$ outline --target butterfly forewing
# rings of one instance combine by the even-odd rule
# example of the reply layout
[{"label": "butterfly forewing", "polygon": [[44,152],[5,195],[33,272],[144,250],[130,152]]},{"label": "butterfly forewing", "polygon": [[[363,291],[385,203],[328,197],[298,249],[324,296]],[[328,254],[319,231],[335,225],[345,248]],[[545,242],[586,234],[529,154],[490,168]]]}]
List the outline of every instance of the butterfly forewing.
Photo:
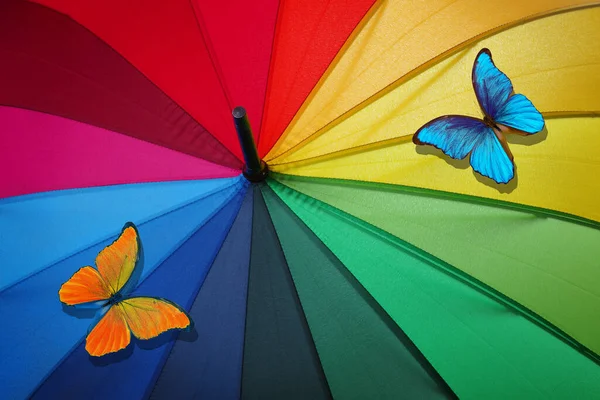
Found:
[{"label": "butterfly forewing", "polygon": [[532,134],[541,131],[545,125],[542,115],[533,105],[531,101],[521,94],[513,94],[513,85],[508,77],[496,67],[492,59],[491,53],[488,49],[484,49],[479,52],[474,64],[472,76],[473,86],[479,103],[484,113],[496,123],[513,128],[524,133]]},{"label": "butterfly forewing", "polygon": [[75,305],[89,303],[102,300],[107,300],[113,295],[107,284],[97,270],[90,266],[87,266],[80,269],[66,282],[62,285],[59,291],[59,297],[60,301],[68,305]]},{"label": "butterfly forewing", "polygon": [[96,265],[100,274],[104,279],[111,291],[113,295],[119,292],[128,281],[132,275],[137,264],[139,247],[139,240],[137,231],[133,225],[126,225],[118,239],[110,245],[103,249],[96,258]]},{"label": "butterfly forewing", "polygon": [[490,117],[495,121],[499,111],[507,101],[513,92],[513,87],[509,78],[501,71],[496,67],[492,59],[491,52],[487,49],[482,49],[477,56],[473,66],[472,77],[472,82],[477,99],[484,113]]},{"label": "butterfly forewing", "polygon": [[469,117],[457,115],[449,115],[434,119],[419,129],[413,137],[413,141],[417,144],[429,144],[441,150],[449,156],[455,159],[462,159],[466,157],[481,140],[481,135],[488,127],[480,120]]}]

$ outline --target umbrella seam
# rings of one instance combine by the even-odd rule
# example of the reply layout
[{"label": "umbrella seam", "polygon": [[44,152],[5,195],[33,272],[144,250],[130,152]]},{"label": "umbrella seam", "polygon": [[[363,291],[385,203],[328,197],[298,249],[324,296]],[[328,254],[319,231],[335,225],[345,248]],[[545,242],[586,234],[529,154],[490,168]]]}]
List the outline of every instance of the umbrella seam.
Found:
[{"label": "umbrella seam", "polygon": [[[141,226],[152,221],[187,207],[195,203],[223,192],[240,183],[238,182],[234,182],[228,185],[196,197],[189,201],[174,207],[170,207],[153,216],[147,218],[137,226]],[[54,266],[59,263],[85,251],[111,238],[116,236],[116,234],[112,234],[85,247],[73,253],[63,257],[40,269],[0,289],[0,296],[9,289],[20,284],[38,274]]]},{"label": "umbrella seam", "polygon": [[[428,359],[420,350],[405,331],[399,325],[358,279],[346,266],[339,258],[304,221],[269,185],[269,188],[284,206],[308,229],[312,232],[315,237],[329,252],[352,277],[356,282],[379,307],[380,310],[402,334],[408,340],[412,347],[407,349],[434,382],[444,389],[455,398],[459,398],[449,385],[438,372]],[[401,341],[403,339],[397,338]]]},{"label": "umbrella seam", "polygon": [[[276,156],[272,156],[268,158],[271,161],[284,155],[295,149],[303,147],[309,142],[309,138],[314,138],[321,135],[379,99],[411,79],[456,53],[473,46],[478,42],[493,35],[517,26],[546,17],[563,13],[589,8],[598,7],[600,3],[594,3],[560,8],[538,13],[531,14],[518,20],[496,26],[470,38],[450,48],[436,56],[424,62],[388,84],[371,95],[366,99],[351,107],[335,118],[309,135],[293,146]],[[335,100],[331,100],[328,104],[332,103]]]},{"label": "umbrella seam", "polygon": [[547,218],[549,217],[589,227],[595,229],[600,229],[600,222],[583,217],[556,210],[519,203],[460,193],[425,188],[414,186],[392,184],[381,182],[373,182],[369,181],[335,178],[309,177],[272,171],[271,175],[278,181],[284,181],[287,179],[302,181],[310,181],[320,184],[325,181],[329,181],[335,184],[347,183],[359,185],[372,184],[376,185],[378,190],[384,190],[413,195],[429,197],[459,202],[463,202],[497,208],[517,211],[533,215],[540,218]]},{"label": "umbrella seam", "polygon": [[[151,380],[151,384],[148,386],[144,398],[150,398],[163,371],[170,357],[177,340],[181,332],[177,332],[171,343],[170,348],[161,359],[159,364],[156,369]],[[187,314],[191,309],[195,303],[199,294],[207,279],[221,248],[217,248],[210,261],[210,265],[202,281],[190,298],[189,306],[185,308]],[[240,188],[240,191],[244,191],[240,197],[239,203],[227,230],[224,234],[221,246],[227,238],[233,226],[241,208],[249,186],[246,184]],[[240,195],[240,192],[234,192],[231,198],[213,215],[199,228],[193,233],[196,233],[207,223],[232,202]]]},{"label": "umbrella seam", "polygon": [[[600,366],[600,355],[598,355],[558,327],[535,312],[474,277],[466,273],[428,252],[390,233],[327,203],[313,199],[320,204],[320,208],[337,216],[361,228],[378,236],[396,246],[423,260],[433,267],[460,281],[492,299],[516,311],[527,319],[561,340]],[[287,189],[305,197],[310,197],[278,181],[276,181]]]},{"label": "umbrella seam", "polygon": [[[111,49],[116,54],[124,61],[134,69],[148,81],[154,87],[173,104],[175,105],[193,120],[199,126],[207,133],[214,138],[233,159],[241,161],[232,151],[215,136],[211,133],[194,117],[186,111],[183,107],[167,94],[148,77],[111,45],[105,41],[88,28],[69,15],[46,6],[39,4],[35,4],[36,7],[40,7],[51,11],[67,18],[88,32]],[[223,164],[219,164],[230,168],[230,166]],[[193,155],[192,156],[199,158],[201,158]]]},{"label": "umbrella seam", "polygon": [[267,106],[267,98],[269,98],[272,87],[272,74],[273,63],[276,56],[276,43],[278,43],[278,37],[280,16],[280,12],[283,12],[283,8],[281,4],[282,0],[278,0],[276,15],[276,21],[274,25],[273,32],[273,36],[271,46],[271,50],[269,58],[269,66],[267,76],[267,83],[262,104],[263,106],[261,112],[261,124],[258,131],[257,135],[256,146],[258,152],[260,148],[260,144],[261,134],[263,130],[265,123],[265,118]]},{"label": "umbrella seam", "polygon": [[[310,335],[312,346],[317,356],[319,363],[319,368],[328,390],[329,399],[333,399],[333,396],[329,382],[325,373],[324,369],[315,340],[314,341],[313,333],[310,327],[297,287],[284,250],[278,233],[269,211],[267,200],[263,192],[263,188],[260,188],[261,195],[267,209],[267,214],[274,233],[277,238],[277,246],[284,258],[285,262],[285,270],[291,281],[296,297],[298,300],[298,304],[302,313],[304,323]],[[270,188],[268,185],[266,187]]]},{"label": "umbrella seam", "polygon": [[[224,203],[207,218],[182,241],[175,246],[172,250],[173,250],[167,257],[160,261],[156,267],[137,283],[136,289],[159,268],[167,260],[179,249],[197,232],[204,226],[222,210],[226,207],[229,203],[237,194],[237,192],[233,192],[232,196],[227,199]],[[86,333],[69,352],[66,353],[51,369],[30,393],[27,398],[33,397],[36,393],[51,376],[74,352],[86,339],[88,333]],[[189,205],[202,199],[200,199],[188,204]],[[151,221],[151,220],[143,222],[146,223]],[[234,184],[229,187],[235,186]]]},{"label": "umbrella seam", "polygon": [[218,61],[218,58],[215,51],[207,28],[204,22],[201,11],[196,9],[192,0],[188,0],[193,14],[201,37],[204,45],[208,53],[214,71],[217,76],[220,86],[230,110],[233,109],[231,98],[228,88],[225,82],[222,70]]}]

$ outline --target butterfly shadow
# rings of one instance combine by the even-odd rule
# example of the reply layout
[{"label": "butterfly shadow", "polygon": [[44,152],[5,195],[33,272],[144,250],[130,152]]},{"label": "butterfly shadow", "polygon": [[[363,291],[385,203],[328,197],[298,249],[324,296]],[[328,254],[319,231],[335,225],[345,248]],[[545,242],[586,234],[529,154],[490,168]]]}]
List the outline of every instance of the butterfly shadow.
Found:
[{"label": "butterfly shadow", "polygon": [[[416,146],[417,153],[424,155],[433,155],[443,160],[448,164],[457,169],[466,169],[471,168],[470,161],[468,156],[463,159],[455,159],[446,155],[440,150],[432,146]],[[502,193],[511,193],[518,186],[518,174],[515,167],[515,174],[512,180],[506,184],[499,184],[491,179],[481,175],[473,170],[472,171],[473,175],[477,181],[495,189]]]},{"label": "butterfly shadow", "polygon": [[535,134],[529,135],[510,134],[505,135],[508,143],[511,144],[531,146],[532,145],[537,144],[547,139],[548,133],[547,126],[543,126],[545,127],[539,132]]},{"label": "butterfly shadow", "polygon": [[79,319],[91,319],[95,317],[99,311],[100,307],[79,307],[69,306],[65,304],[62,304],[62,308],[63,312],[71,316],[75,317]]},{"label": "butterfly shadow", "polygon": [[117,363],[121,362],[131,357],[135,350],[135,344],[131,344],[126,348],[114,353],[112,353],[99,357],[88,355],[90,362],[94,365],[98,367],[105,367]]},{"label": "butterfly shadow", "polygon": [[135,351],[149,351],[157,349],[169,343],[173,343],[177,341],[193,342],[197,340],[199,334],[193,325],[189,328],[182,331],[167,331],[156,337],[148,340],[140,340],[132,336],[132,342],[126,349],[100,357],[89,356],[89,359],[92,364],[99,367],[103,367],[118,363],[128,359],[133,355]]},{"label": "butterfly shadow", "polygon": [[508,183],[504,184],[500,184],[496,182],[492,179],[484,176],[472,170],[474,176],[479,182],[484,184],[496,190],[501,193],[505,194],[509,194],[513,192],[517,188],[519,179],[518,174],[518,169],[515,163],[514,170],[514,176]]},{"label": "butterfly shadow", "polygon": [[163,333],[156,337],[148,340],[144,340],[134,339],[138,347],[145,350],[153,350],[162,346],[170,342],[182,341],[189,342],[195,342],[198,338],[198,333],[195,327],[192,322],[192,326],[189,328],[181,331],[175,330],[168,331]]},{"label": "butterfly shadow", "polygon": [[[433,155],[443,160],[448,164],[459,169],[466,169],[471,168],[470,164],[469,155],[463,159],[454,159],[446,155],[440,150],[432,146],[416,146],[417,153],[424,155]],[[500,184],[489,178],[478,173],[473,170],[472,172],[477,181],[496,190],[501,193],[508,194],[513,192],[518,186],[519,181],[517,164],[515,162],[515,167],[514,176],[512,180],[506,184]],[[538,133],[533,135],[528,135],[508,134],[505,136],[509,144],[514,145],[523,145],[530,146],[542,142],[547,138],[548,132],[546,126],[544,129]]]}]

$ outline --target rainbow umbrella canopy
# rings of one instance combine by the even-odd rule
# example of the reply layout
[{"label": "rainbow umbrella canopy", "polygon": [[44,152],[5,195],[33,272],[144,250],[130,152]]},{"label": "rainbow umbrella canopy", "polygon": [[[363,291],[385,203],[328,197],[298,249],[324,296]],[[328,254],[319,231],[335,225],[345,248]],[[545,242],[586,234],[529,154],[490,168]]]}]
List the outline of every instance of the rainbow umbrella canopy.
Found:
[{"label": "rainbow umbrella canopy", "polygon": [[[21,1],[0,1],[0,397],[4,399],[269,398],[397,399],[402,398],[529,399],[600,398],[600,12],[596,2],[571,0],[510,1],[320,0],[207,1],[203,0],[55,0]],[[135,340],[125,349],[99,358],[85,350],[86,336],[99,317],[96,309],[75,310],[59,301],[58,290],[80,267],[93,264],[98,253],[116,239],[127,221],[136,225],[143,250],[141,275],[132,293],[167,298],[180,306],[194,322],[191,329],[169,331],[152,340]],[[415,145],[411,139],[420,127],[439,116],[455,114],[484,118],[470,79],[474,62],[484,47],[493,55],[496,66],[511,79],[516,93],[524,93],[544,116],[546,128],[532,136],[505,135],[516,166],[513,179],[501,185],[469,168],[469,158],[454,160],[432,146]]]}]

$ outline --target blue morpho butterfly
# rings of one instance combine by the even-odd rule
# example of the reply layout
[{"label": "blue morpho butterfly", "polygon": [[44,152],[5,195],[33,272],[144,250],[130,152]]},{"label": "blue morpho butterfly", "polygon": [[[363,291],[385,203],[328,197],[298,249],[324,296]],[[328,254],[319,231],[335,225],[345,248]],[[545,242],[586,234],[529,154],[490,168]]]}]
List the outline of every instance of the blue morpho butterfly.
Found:
[{"label": "blue morpho butterfly", "polygon": [[490,50],[484,48],[478,54],[473,65],[472,80],[478,102],[484,113],[484,120],[458,115],[441,116],[427,123],[414,134],[413,143],[420,145],[425,144],[432,145],[454,159],[463,159],[471,152],[470,163],[475,171],[500,183],[508,183],[514,176],[513,156],[503,135],[501,126],[513,128],[521,135],[535,134],[544,128],[544,119],[540,113],[524,95],[514,94],[511,80],[494,65]]}]

